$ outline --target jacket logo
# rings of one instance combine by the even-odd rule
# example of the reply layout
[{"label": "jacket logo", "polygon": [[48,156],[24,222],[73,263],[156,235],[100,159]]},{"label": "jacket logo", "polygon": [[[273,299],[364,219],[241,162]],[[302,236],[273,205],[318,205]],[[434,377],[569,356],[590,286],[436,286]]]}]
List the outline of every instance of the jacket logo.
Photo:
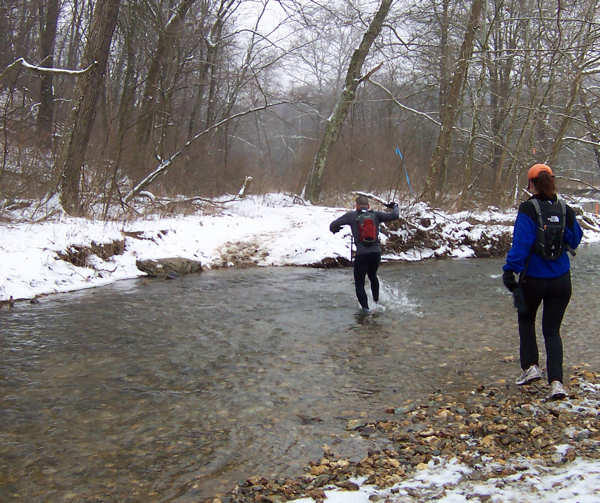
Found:
[{"label": "jacket logo", "polygon": [[548,221],[552,223],[559,223],[560,221],[559,217],[555,215],[553,215],[548,217]]}]

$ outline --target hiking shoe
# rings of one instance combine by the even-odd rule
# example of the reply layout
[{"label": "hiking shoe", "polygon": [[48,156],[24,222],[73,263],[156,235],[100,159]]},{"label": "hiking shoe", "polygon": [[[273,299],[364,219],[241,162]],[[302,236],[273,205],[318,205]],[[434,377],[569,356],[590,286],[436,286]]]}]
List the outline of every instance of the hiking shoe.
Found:
[{"label": "hiking shoe", "polygon": [[528,369],[524,370],[520,376],[516,381],[516,385],[524,385],[540,379],[542,378],[542,373],[537,365],[531,365]]},{"label": "hiking shoe", "polygon": [[548,398],[552,400],[557,400],[566,398],[567,396],[566,390],[561,382],[556,380],[551,382],[551,389],[550,394]]}]

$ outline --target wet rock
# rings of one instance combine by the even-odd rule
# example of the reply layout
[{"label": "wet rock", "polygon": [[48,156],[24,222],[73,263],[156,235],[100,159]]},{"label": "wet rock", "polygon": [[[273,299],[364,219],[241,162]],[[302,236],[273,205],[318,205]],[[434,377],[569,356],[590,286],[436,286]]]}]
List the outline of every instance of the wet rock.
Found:
[{"label": "wet rock", "polygon": [[323,501],[326,497],[324,490],[320,489],[313,489],[315,490],[311,490],[306,493],[308,497],[310,497],[316,500],[317,501]]},{"label": "wet rock", "polygon": [[329,483],[332,478],[332,476],[328,473],[322,473],[314,479],[313,484],[313,486],[318,487],[322,487]]},{"label": "wet rock", "polygon": [[354,430],[361,426],[362,425],[362,421],[355,419],[351,419],[353,420],[348,420],[346,424],[346,430]]},{"label": "wet rock", "polygon": [[536,426],[538,427],[535,427],[531,430],[530,435],[533,437],[538,437],[544,433],[544,429],[540,426]]},{"label": "wet rock", "polygon": [[481,446],[485,448],[489,448],[495,446],[496,442],[496,436],[493,434],[492,434],[485,436],[481,441]]},{"label": "wet rock", "polygon": [[359,490],[359,486],[355,483],[350,481],[345,481],[337,483],[336,482],[336,486],[343,489],[350,491],[357,491]]},{"label": "wet rock", "polygon": [[202,271],[202,266],[200,261],[183,258],[175,257],[173,258],[138,260],[136,262],[136,267],[141,271],[152,277],[173,279],[179,275],[183,275],[200,272]]},{"label": "wet rock", "polygon": [[317,476],[322,474],[328,471],[329,467],[325,465],[317,465],[319,466],[315,466],[311,467],[310,472],[313,475]]}]

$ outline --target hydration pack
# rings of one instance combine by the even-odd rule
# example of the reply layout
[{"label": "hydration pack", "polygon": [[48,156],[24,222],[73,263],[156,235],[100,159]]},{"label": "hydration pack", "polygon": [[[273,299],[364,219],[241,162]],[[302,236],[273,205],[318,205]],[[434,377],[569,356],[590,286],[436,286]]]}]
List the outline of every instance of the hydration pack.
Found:
[{"label": "hydration pack", "polygon": [[556,203],[549,201],[543,201],[533,198],[531,201],[537,213],[537,225],[536,240],[534,244],[534,252],[542,258],[548,260],[555,260],[559,258],[565,249],[564,234],[566,223],[566,204],[562,201],[557,199]]},{"label": "hydration pack", "polygon": [[360,210],[357,215],[357,222],[359,242],[365,245],[370,245],[377,242],[378,232],[378,227],[376,222],[374,212],[366,210]]}]

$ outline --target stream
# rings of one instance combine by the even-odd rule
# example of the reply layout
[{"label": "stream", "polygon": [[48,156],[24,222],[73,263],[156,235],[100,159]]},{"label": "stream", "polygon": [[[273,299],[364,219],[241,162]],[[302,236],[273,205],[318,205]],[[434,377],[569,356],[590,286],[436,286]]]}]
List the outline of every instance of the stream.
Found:
[{"label": "stream", "polygon": [[[385,409],[398,407],[437,390],[466,389],[503,380],[512,383],[519,373],[516,313],[501,280],[502,259],[466,259],[384,264],[380,269],[382,309],[368,316],[359,315],[350,269],[266,268],[209,271],[169,281],[141,279],[122,281],[109,286],[42,298],[40,304],[17,303],[12,311],[0,310],[0,500],[32,502],[65,501],[161,501],[194,502],[231,490],[239,482],[256,475],[274,478],[299,476],[307,463],[320,457],[326,443],[337,455],[360,459],[375,441],[345,428],[348,421],[386,418]],[[599,295],[600,245],[580,247],[572,269],[574,293],[562,326],[566,375],[570,365],[586,362],[597,368],[600,360],[595,341],[600,315]],[[542,338],[538,330],[542,368],[546,364]]]}]

